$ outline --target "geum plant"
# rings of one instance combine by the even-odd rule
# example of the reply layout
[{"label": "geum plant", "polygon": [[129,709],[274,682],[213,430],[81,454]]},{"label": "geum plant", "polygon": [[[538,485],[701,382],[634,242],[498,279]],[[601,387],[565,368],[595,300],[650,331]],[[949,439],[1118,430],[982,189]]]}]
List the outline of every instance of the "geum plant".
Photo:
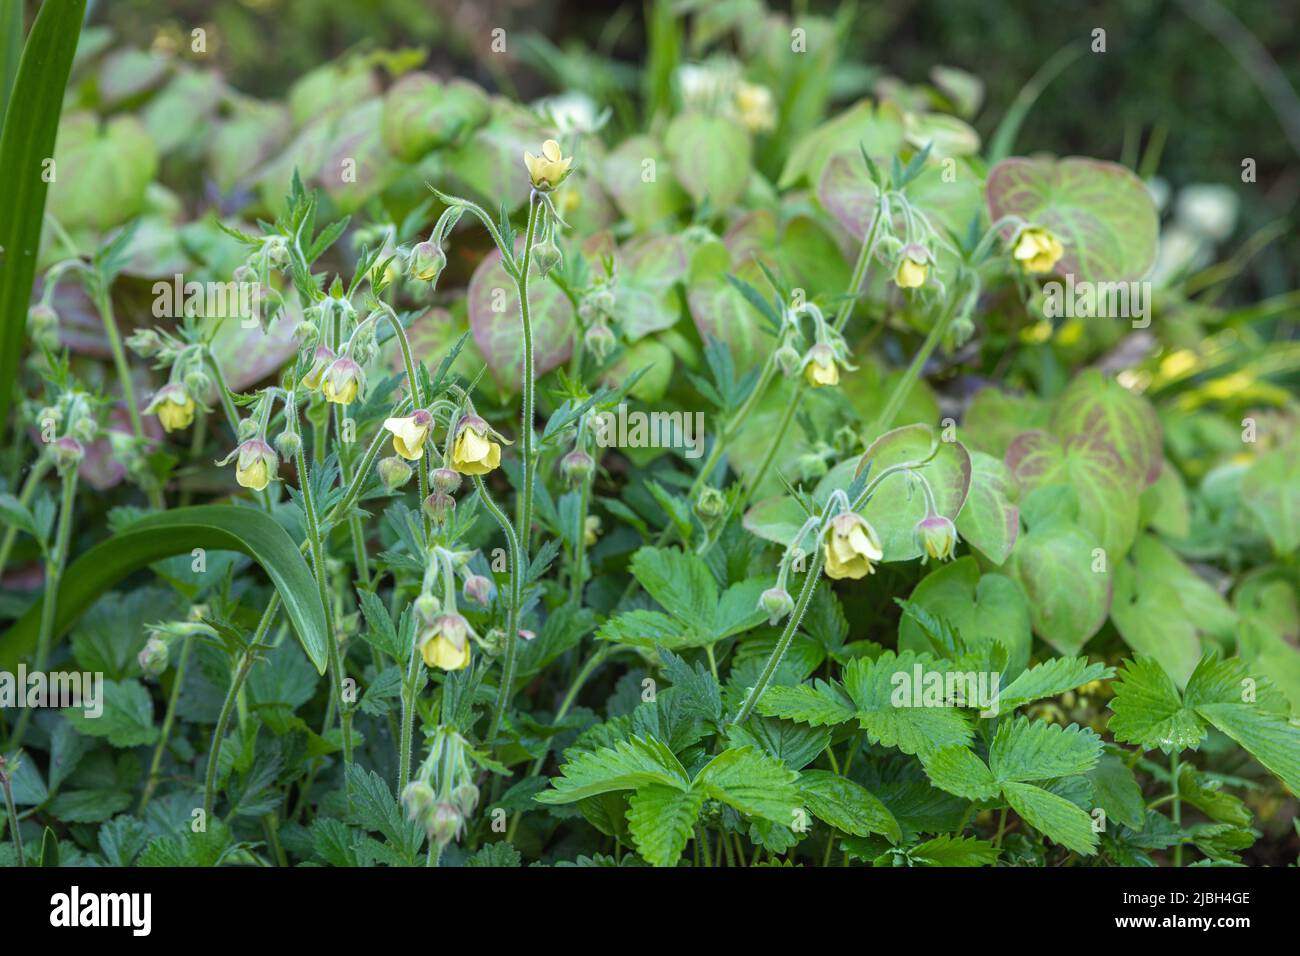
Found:
[{"label": "geum plant", "polygon": [[[1190,497],[1176,466],[1191,442],[1139,387],[1092,368],[1074,375],[1034,316],[1052,276],[1129,282],[1149,273],[1159,220],[1140,179],[1109,162],[993,157],[985,170],[956,117],[866,100],[774,147],[778,186],[747,191],[755,141],[779,123],[767,89],[702,67],[681,77],[683,109],[668,121],[659,175],[628,189],[618,160],[661,152],[648,134],[605,154],[596,120],[510,153],[498,196],[465,171],[503,132],[484,97],[413,73],[388,91],[399,121],[424,102],[467,108],[446,129],[397,122],[398,154],[450,153],[404,217],[367,206],[363,224],[321,213],[340,199],[295,175],[280,211],[256,227],[220,229],[241,251],[234,281],[256,287],[266,323],[291,335],[292,357],[250,393],[234,387],[220,321],[198,312],[124,339],[160,381],[137,401],[114,307],[136,231],[127,226],[87,257],[61,235],[30,324],[37,347],[25,370],[45,388],[23,411],[43,440],[23,486],[1,499],[7,524],[0,566],[30,537],[44,569],[44,594],[0,640],[0,660],[103,671],[104,715],[23,713],[4,726],[5,862],[396,865],[1000,865],[1237,863],[1286,796],[1300,790],[1299,698],[1293,649],[1295,533],[1284,441],[1240,479],[1268,531],[1227,510],[1221,485]],[[712,422],[701,456],[606,451],[610,416],[686,395]],[[109,427],[108,400],[58,351],[56,295],[77,282],[108,336],[127,429]],[[106,513],[109,531],[74,559],[78,478],[95,444],[108,440],[141,496]],[[942,407],[928,384],[966,363],[1030,388],[1022,396],[991,387]],[[466,313],[474,336],[428,336],[433,296]],[[1189,561],[1242,573],[1232,609]],[[583,230],[597,183],[619,201],[617,222]],[[445,287],[462,254],[475,268],[466,291]],[[190,447],[184,463],[148,434],[153,426]],[[236,493],[227,503],[190,504],[195,487]]]}]

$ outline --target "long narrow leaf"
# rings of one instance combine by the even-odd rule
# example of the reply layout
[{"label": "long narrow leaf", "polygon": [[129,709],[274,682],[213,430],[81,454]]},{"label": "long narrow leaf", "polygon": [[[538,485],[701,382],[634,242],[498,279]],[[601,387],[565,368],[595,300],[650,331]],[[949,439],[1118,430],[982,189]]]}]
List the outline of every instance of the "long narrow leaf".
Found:
[{"label": "long narrow leaf", "polygon": [[[191,552],[198,547],[212,551],[236,551],[247,555],[261,565],[279,592],[287,614],[310,660],[321,674],[325,671],[327,655],[325,614],[312,573],[289,534],[264,512],[228,505],[205,505],[178,509],[145,517],[107,540],[95,545],[67,568],[60,587],[53,637],[56,642],[101,595],[132,573],[162,559]],[[41,607],[38,602],[0,639],[0,669],[12,671],[21,657],[31,654],[36,647]]]},{"label": "long narrow leaf", "polygon": [[22,53],[0,136],[0,182],[5,192],[5,213],[0,218],[0,337],[0,432],[8,419],[23,342],[46,198],[45,161],[53,156],[62,102],[84,15],[85,0],[47,0],[41,6]]}]

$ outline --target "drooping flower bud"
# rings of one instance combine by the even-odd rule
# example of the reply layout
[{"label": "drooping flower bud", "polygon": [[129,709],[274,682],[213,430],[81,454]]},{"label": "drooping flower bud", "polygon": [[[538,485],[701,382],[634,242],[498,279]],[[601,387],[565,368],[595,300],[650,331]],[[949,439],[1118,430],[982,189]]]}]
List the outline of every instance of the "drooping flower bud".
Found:
[{"label": "drooping flower bud", "polygon": [[531,251],[532,261],[536,264],[539,274],[544,277],[553,269],[562,264],[562,254],[552,236],[542,242],[534,244]]},{"label": "drooping flower bud", "polygon": [[798,374],[801,369],[803,360],[801,354],[786,340],[777,350],[775,354],[775,361],[785,376],[792,377]]},{"label": "drooping flower bud", "polygon": [[145,675],[151,677],[156,677],[164,672],[168,666],[169,652],[167,642],[157,635],[150,637],[137,656],[138,663]]},{"label": "drooping flower bud", "polygon": [[77,465],[84,457],[84,449],[81,443],[71,436],[63,436],[55,441],[51,446],[51,454],[57,470],[60,475],[65,474],[68,469]]},{"label": "drooping flower bud", "polygon": [[276,436],[274,443],[277,450],[284,460],[293,460],[301,450],[302,446],[301,436],[294,430],[287,429]]},{"label": "drooping flower bud", "polygon": [[587,480],[594,471],[595,463],[591,455],[580,449],[574,449],[564,456],[560,464],[561,473],[570,487],[577,487]]},{"label": "drooping flower bud", "polygon": [[952,521],[945,516],[932,512],[919,521],[914,530],[914,537],[917,547],[924,551],[923,563],[931,559],[945,561],[952,558],[958,539],[957,531]]},{"label": "drooping flower bud", "polygon": [[901,249],[896,262],[894,280],[899,287],[906,289],[919,288],[925,284],[930,269],[931,257],[927,249],[917,243],[909,243]]},{"label": "drooping flower bud", "polygon": [[726,497],[718,488],[711,486],[706,486],[700,493],[694,504],[694,511],[704,524],[709,525],[713,523],[722,516],[726,508]]},{"label": "drooping flower bud", "polygon": [[487,607],[491,601],[492,591],[492,583],[483,575],[471,574],[466,579],[463,586],[463,595],[469,600],[483,607]]},{"label": "drooping flower bud", "polygon": [[493,432],[487,424],[476,415],[466,415],[457,425],[451,465],[454,470],[463,474],[476,475],[484,475],[500,466],[501,445],[492,440]]},{"label": "drooping flower bud", "polygon": [[471,656],[469,640],[469,626],[467,621],[458,613],[444,613],[437,617],[433,622],[420,636],[419,645],[423,661],[429,667],[450,671],[463,669],[468,666]]},{"label": "drooping flower bud", "polygon": [[389,456],[380,460],[376,469],[386,490],[393,492],[403,487],[410,479],[414,472],[411,467],[403,458],[396,456]]},{"label": "drooping flower bud", "polygon": [[613,350],[617,343],[616,337],[610,328],[602,321],[598,321],[587,328],[583,338],[584,346],[598,362],[603,362]]},{"label": "drooping flower bud", "polygon": [[421,281],[430,282],[435,281],[444,269],[447,263],[446,254],[438,244],[427,240],[417,244],[413,249],[409,261],[408,266],[412,277]]},{"label": "drooping flower bud", "polygon": [[265,489],[278,470],[279,460],[275,451],[261,438],[254,437],[243,442],[233,451],[216,464],[224,466],[237,457],[236,476],[238,484],[256,491]]},{"label": "drooping flower bud", "polygon": [[454,494],[460,487],[462,480],[459,473],[451,469],[443,467],[432,471],[430,477],[432,488],[436,491],[448,494]]},{"label": "drooping flower bud", "polygon": [[450,515],[455,510],[456,502],[452,496],[445,493],[435,491],[429,494],[422,503],[423,510],[435,524],[441,525]]},{"label": "drooping flower bud", "polygon": [[584,524],[584,542],[587,547],[591,547],[595,545],[602,530],[602,523],[601,518],[597,515],[588,515]]},{"label": "drooping flower bud", "polygon": [[432,593],[422,592],[417,598],[414,603],[415,610],[421,621],[427,625],[431,625],[441,611],[441,602]]},{"label": "drooping flower bud", "polygon": [[758,602],[758,607],[768,615],[769,624],[774,625],[792,612],[794,605],[793,600],[785,588],[778,586],[763,591]]}]

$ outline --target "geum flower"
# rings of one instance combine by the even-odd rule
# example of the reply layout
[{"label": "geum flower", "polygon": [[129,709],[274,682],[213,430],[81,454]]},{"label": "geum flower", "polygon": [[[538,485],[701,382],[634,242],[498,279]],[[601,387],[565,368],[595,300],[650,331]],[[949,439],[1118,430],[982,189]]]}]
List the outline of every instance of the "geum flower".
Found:
[{"label": "geum flower", "polygon": [[559,142],[547,139],[543,144],[540,157],[524,152],[524,159],[533,187],[541,191],[550,191],[560,184],[569,174],[573,158],[563,156]]},{"label": "geum flower", "polygon": [[873,527],[861,516],[853,512],[838,515],[832,519],[830,529],[824,541],[825,567],[827,576],[833,579],[860,579],[874,572],[874,562],[881,561],[883,554],[879,539]]},{"label": "geum flower", "polygon": [[302,382],[308,389],[317,389],[321,387],[323,376],[336,358],[336,354],[325,345],[318,345],[313,352],[312,364],[302,378]]},{"label": "geum flower", "polygon": [[384,420],[383,427],[391,433],[394,451],[403,458],[409,461],[419,461],[423,454],[423,447],[433,423],[432,415],[425,409],[417,409],[412,415],[405,417],[394,417]]},{"label": "geum flower", "polygon": [[501,438],[485,421],[476,415],[466,415],[458,424],[452,451],[451,467],[457,472],[469,475],[484,475],[500,466],[501,446],[493,438]]},{"label": "geum flower", "polygon": [[243,442],[225,458],[216,463],[222,467],[237,457],[236,480],[240,486],[260,491],[266,488],[278,469],[279,460],[275,450],[261,438],[255,437]]},{"label": "geum flower", "polygon": [[438,616],[430,626],[424,630],[418,641],[423,661],[429,667],[448,671],[461,670],[468,666],[471,655],[468,623],[460,614],[449,613]]},{"label": "geum flower", "polygon": [[904,289],[919,288],[924,285],[928,277],[931,259],[929,252],[917,243],[908,243],[900,252],[895,271],[894,280],[899,287]]},{"label": "geum flower", "polygon": [[815,388],[820,387],[836,386],[839,382],[839,371],[833,348],[825,343],[818,343],[811,348],[805,357],[804,376],[809,385]]},{"label": "geum flower", "polygon": [[1050,272],[1064,253],[1063,245],[1051,232],[1040,227],[1029,226],[1022,229],[1014,239],[1012,256],[1029,273],[1045,273]]},{"label": "geum flower", "polygon": [[188,427],[193,421],[196,405],[183,384],[175,381],[164,386],[156,392],[145,410],[146,414],[156,414],[165,431],[170,432]]},{"label": "geum flower", "polygon": [[917,524],[914,530],[915,543],[924,553],[923,562],[933,559],[944,561],[951,559],[958,539],[956,530],[952,521],[945,516],[934,513],[930,513]]},{"label": "geum flower", "polygon": [[321,390],[327,400],[334,403],[346,405],[354,401],[364,386],[365,380],[364,373],[359,364],[345,354],[334,361],[325,372],[321,384]]}]

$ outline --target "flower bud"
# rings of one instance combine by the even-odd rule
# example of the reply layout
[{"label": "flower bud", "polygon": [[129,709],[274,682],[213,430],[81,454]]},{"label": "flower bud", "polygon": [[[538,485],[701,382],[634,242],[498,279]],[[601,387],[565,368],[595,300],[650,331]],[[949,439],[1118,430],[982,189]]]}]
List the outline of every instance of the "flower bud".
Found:
[{"label": "flower bud", "polygon": [[447,494],[453,494],[459,489],[462,480],[459,473],[451,469],[443,467],[433,470],[430,477],[433,490]]},{"label": "flower bud", "polygon": [[451,795],[452,800],[457,806],[463,815],[468,816],[472,814],[477,806],[480,795],[479,788],[472,783],[466,782],[455,787]]},{"label": "flower bud", "polygon": [[804,360],[805,364],[804,370],[805,378],[812,387],[836,386],[839,382],[839,371],[836,363],[834,350],[830,345],[823,343],[817,343],[809,351]]},{"label": "flower bud", "polygon": [[552,238],[548,237],[545,241],[533,245],[531,252],[533,262],[536,264],[539,274],[544,277],[553,269],[562,264],[562,255],[561,251]]},{"label": "flower bud", "polygon": [[409,273],[412,278],[427,282],[434,282],[444,269],[447,262],[445,253],[438,244],[426,240],[417,244],[413,249],[408,263]]},{"label": "flower bud", "polygon": [[463,817],[460,811],[451,803],[438,803],[428,818],[426,827],[429,838],[434,841],[441,847],[453,841],[457,836],[463,824]]},{"label": "flower bud", "polygon": [[77,465],[84,458],[84,450],[82,444],[71,436],[65,436],[58,439],[50,446],[53,459],[57,470],[60,475],[65,474],[68,469]]},{"label": "flower bud", "polygon": [[931,259],[929,252],[918,243],[908,243],[900,251],[895,267],[894,281],[901,288],[908,289],[919,288],[924,285],[928,277]]},{"label": "flower bud", "polygon": [[76,420],[71,429],[72,436],[84,444],[94,441],[99,435],[99,426],[91,416],[83,416]]},{"label": "flower bud", "polygon": [[334,360],[322,377],[320,385],[322,393],[328,401],[338,404],[347,405],[354,401],[365,386],[365,375],[359,364],[349,356],[345,355]]},{"label": "flower bud", "polygon": [[192,396],[197,396],[201,399],[208,395],[212,387],[212,379],[205,371],[196,367],[185,374],[183,380],[186,391]]},{"label": "flower bud", "polygon": [[726,499],[724,494],[717,488],[707,485],[700,493],[694,504],[694,511],[704,524],[711,524],[724,514],[726,506]]},{"label": "flower bud", "polygon": [[767,614],[771,625],[775,625],[792,611],[794,606],[793,599],[783,587],[777,586],[763,591],[758,602],[758,608]]},{"label": "flower bud", "polygon": [[610,328],[603,321],[599,321],[587,328],[584,334],[584,346],[599,362],[603,362],[616,346],[616,339]]},{"label": "flower bud", "polygon": [[288,460],[295,459],[302,447],[302,441],[298,432],[290,430],[284,430],[275,438],[274,445],[283,459]]},{"label": "flower bud", "polygon": [[153,414],[157,416],[165,431],[170,432],[186,428],[193,422],[196,406],[195,402],[186,386],[178,382],[171,382],[158,390],[144,410],[146,414]]},{"label": "flower bud", "polygon": [[28,333],[33,339],[57,346],[58,339],[59,317],[55,310],[43,301],[30,306],[27,317],[27,323]]},{"label": "flower bud", "polygon": [[153,358],[163,346],[162,340],[156,330],[150,328],[138,330],[130,335],[126,340],[126,345],[142,358]]},{"label": "flower bud", "polygon": [[442,524],[454,510],[456,503],[454,497],[441,492],[433,492],[425,498],[422,506],[424,511],[435,524]]},{"label": "flower bud", "polygon": [[410,479],[413,473],[411,466],[399,456],[389,456],[380,460],[377,467],[378,473],[386,489],[390,492],[394,492],[403,487]]},{"label": "flower bud", "polygon": [[431,624],[441,611],[441,602],[433,595],[423,591],[417,598],[414,603],[415,610],[420,619],[426,624]]},{"label": "flower bud", "polygon": [[802,366],[802,355],[787,341],[780,346],[775,354],[775,359],[778,366],[786,377],[792,377],[798,374]]},{"label": "flower bud", "polygon": [[463,595],[469,600],[483,607],[487,607],[491,600],[492,585],[488,579],[482,575],[472,574],[466,578],[463,587]]},{"label": "flower bud", "polygon": [[595,464],[592,456],[580,449],[574,449],[561,460],[560,469],[563,476],[570,487],[575,487],[580,485],[588,479],[593,473]]},{"label": "flower bud", "polygon": [[923,563],[932,558],[943,562],[952,558],[958,538],[954,523],[945,516],[931,513],[918,522],[914,530],[914,539],[918,548],[924,552]]},{"label": "flower bud", "polygon": [[587,547],[592,547],[596,544],[602,529],[602,523],[601,518],[597,515],[588,515],[584,524],[584,542]]},{"label": "flower bud", "polygon": [[165,671],[168,665],[169,653],[167,642],[157,635],[150,637],[139,653],[137,658],[140,668],[147,677],[156,677]]},{"label": "flower bud", "polygon": [[432,788],[425,781],[417,780],[408,784],[402,791],[401,800],[408,810],[408,819],[414,821],[423,818],[436,800],[436,796]]}]

